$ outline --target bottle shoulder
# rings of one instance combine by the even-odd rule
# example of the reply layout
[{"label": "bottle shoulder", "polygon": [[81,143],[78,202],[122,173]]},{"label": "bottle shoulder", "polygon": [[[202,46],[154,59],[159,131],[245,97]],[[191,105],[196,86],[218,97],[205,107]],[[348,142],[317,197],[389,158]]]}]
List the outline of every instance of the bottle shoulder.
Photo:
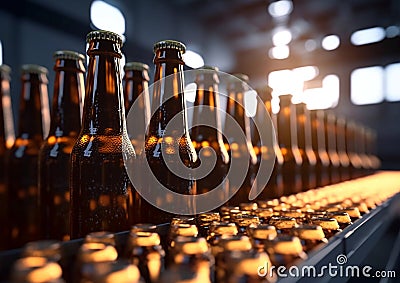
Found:
[{"label": "bottle shoulder", "polygon": [[121,157],[123,152],[127,156],[135,156],[134,150],[130,140],[127,135],[97,135],[81,134],[77,139],[74,145],[72,150],[72,154],[76,155],[80,155],[88,157],[95,155],[121,155]]}]

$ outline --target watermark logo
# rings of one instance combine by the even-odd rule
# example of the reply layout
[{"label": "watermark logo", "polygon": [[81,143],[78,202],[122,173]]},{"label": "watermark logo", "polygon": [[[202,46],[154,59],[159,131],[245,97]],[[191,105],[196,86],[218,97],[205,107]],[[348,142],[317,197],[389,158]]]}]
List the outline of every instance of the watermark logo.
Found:
[{"label": "watermark logo", "polygon": [[[216,166],[216,154],[211,146],[203,147],[198,156],[201,166],[194,168],[190,168],[182,162],[179,153],[180,139],[184,133],[182,123],[188,112],[201,111],[200,119],[196,119],[190,127],[205,126],[218,130],[227,139],[231,149],[229,168],[225,179],[229,181],[229,186],[224,182],[202,194],[180,194],[169,189],[160,182],[159,177],[154,174],[144,154],[146,132],[150,123],[150,119],[146,119],[146,123],[138,123],[137,117],[144,116],[143,101],[147,100],[146,95],[162,91],[161,100],[166,102],[173,98],[178,92],[183,91],[177,82],[177,74],[168,76],[154,83],[138,97],[127,115],[127,130],[130,137],[134,142],[134,147],[141,165],[129,159],[124,159],[128,175],[137,192],[148,202],[160,209],[173,214],[192,215],[210,211],[220,206],[230,199],[240,188],[249,169],[250,153],[242,147],[248,142],[245,132],[235,119],[224,110],[224,105],[229,97],[245,109],[248,116],[254,115],[257,106],[257,116],[250,117],[253,121],[253,125],[259,134],[261,147],[268,150],[261,150],[261,156],[258,169],[253,186],[250,191],[248,198],[252,200],[258,196],[266,186],[273,170],[275,159],[275,153],[272,149],[276,139],[273,124],[266,108],[263,102],[252,88],[235,76],[219,71],[203,69],[184,71],[185,84],[191,86],[195,85],[199,76],[212,78],[219,77],[219,89],[216,89],[218,102],[211,106],[204,105],[185,107],[168,120],[168,124],[154,137],[154,142],[161,141],[156,144],[156,149],[152,154],[162,158],[164,163],[169,171],[183,180],[192,180],[206,177]],[[242,84],[247,88],[241,99],[231,96],[227,91],[227,82],[234,84]],[[153,106],[149,117],[159,113],[154,105],[159,105],[161,101],[152,101]],[[196,92],[190,87],[183,96],[190,96]],[[197,84],[197,90],[203,93],[208,90]],[[240,155],[234,152],[240,150]],[[234,139],[235,145],[231,144]],[[216,115],[220,118],[215,119]]]},{"label": "watermark logo", "polygon": [[361,277],[370,278],[395,278],[397,273],[393,270],[373,270],[373,267],[369,265],[360,266],[356,265],[346,265],[348,258],[343,254],[339,254],[336,258],[336,263],[329,263],[326,265],[319,267],[304,265],[297,266],[295,265],[290,267],[269,265],[269,261],[258,267],[257,274],[261,277],[269,277],[273,278],[277,275],[279,277],[284,278],[288,277],[293,278],[307,277],[312,278],[324,277],[328,276],[334,278],[334,277],[347,278],[363,278]]}]

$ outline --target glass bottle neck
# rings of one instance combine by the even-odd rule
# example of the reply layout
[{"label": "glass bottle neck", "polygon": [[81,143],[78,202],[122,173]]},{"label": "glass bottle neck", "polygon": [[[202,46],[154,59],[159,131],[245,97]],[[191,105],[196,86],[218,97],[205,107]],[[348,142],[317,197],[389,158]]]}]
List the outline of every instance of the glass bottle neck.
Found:
[{"label": "glass bottle neck", "polygon": [[311,119],[312,131],[311,129],[312,137],[312,147],[315,153],[316,152],[324,152],[326,151],[325,142],[325,133],[324,128],[323,113],[319,110],[313,110],[311,113]]},{"label": "glass bottle neck", "polygon": [[35,138],[38,139],[44,139],[47,135],[49,131],[49,125],[50,117],[48,95],[47,84],[48,82],[45,74],[22,74],[22,84],[19,114],[19,133],[18,137],[25,139]]},{"label": "glass bottle neck", "polygon": [[176,50],[157,50],[154,61],[155,65],[155,72],[153,93],[152,108],[153,117],[151,117],[150,124],[147,136],[163,137],[168,125],[173,118],[174,120],[174,127],[173,131],[186,136],[189,140],[186,109],[186,104],[184,96],[183,60],[180,52]]},{"label": "glass bottle neck", "polygon": [[[201,123],[202,121],[206,122],[207,126],[201,125],[195,126],[192,130],[192,139],[197,142],[207,141],[211,141],[223,142],[221,130],[220,103],[219,97],[217,96],[218,90],[218,83],[206,83],[203,81],[199,81],[197,84],[196,98],[194,103],[193,118],[193,124],[195,125]],[[209,115],[211,111],[212,115]],[[206,109],[201,108],[205,107]]]},{"label": "glass bottle neck", "polygon": [[291,104],[287,105],[282,105],[279,112],[277,116],[278,128],[278,139],[280,147],[292,150],[297,147],[297,135],[296,118],[296,114],[295,107]]},{"label": "glass bottle neck", "polygon": [[82,102],[84,91],[84,77],[83,73],[84,69],[82,63],[75,60],[57,60],[55,69],[56,71],[52,109],[52,115],[49,136],[54,136],[58,137],[63,136],[77,136],[79,133],[81,128]]},{"label": "glass bottle neck", "polygon": [[309,112],[305,105],[301,104],[297,104],[296,106],[297,122],[297,140],[298,148],[304,150],[308,150],[312,148],[311,133],[310,113]]},{"label": "glass bottle neck", "polygon": [[90,46],[88,52],[89,56],[89,63],[87,75],[86,92],[83,115],[82,133],[93,135],[119,135],[126,131],[124,104],[124,99],[122,93],[122,85],[120,69],[120,54],[116,52],[100,49],[97,44],[93,44],[97,50]]},{"label": "glass bottle neck", "polygon": [[[125,81],[124,88],[124,96],[125,108],[126,112],[128,112],[133,103],[137,100],[142,93],[147,96],[148,98],[148,93],[143,93],[144,91],[148,90],[149,75],[147,70],[139,71],[141,70],[129,70],[125,71],[125,75],[124,80]],[[149,107],[142,104],[138,106],[144,107]]]}]

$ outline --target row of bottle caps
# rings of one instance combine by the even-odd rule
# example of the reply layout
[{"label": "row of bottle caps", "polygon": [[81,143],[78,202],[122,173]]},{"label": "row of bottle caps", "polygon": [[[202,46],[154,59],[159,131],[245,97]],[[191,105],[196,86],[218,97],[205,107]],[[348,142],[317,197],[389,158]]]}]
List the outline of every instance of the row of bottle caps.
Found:
[{"label": "row of bottle caps", "polygon": [[[173,218],[167,235],[157,234],[157,226],[150,224],[137,224],[131,228],[127,239],[121,245],[113,233],[106,232],[94,232],[85,236],[84,242],[76,253],[74,263],[66,263],[62,258],[60,242],[54,241],[46,241],[32,242],[25,245],[21,258],[14,265],[11,277],[14,282],[63,282],[62,277],[68,282],[165,282],[276,282],[277,276],[273,267],[277,268],[283,266],[288,269],[306,259],[309,252],[323,247],[330,239],[374,209],[400,191],[399,173],[385,172],[336,185],[268,201],[260,201],[256,203],[243,203],[236,207],[223,206],[220,211],[201,214],[196,217],[178,216]],[[383,193],[379,188],[382,183],[388,185]],[[308,202],[299,209],[299,202]]]}]

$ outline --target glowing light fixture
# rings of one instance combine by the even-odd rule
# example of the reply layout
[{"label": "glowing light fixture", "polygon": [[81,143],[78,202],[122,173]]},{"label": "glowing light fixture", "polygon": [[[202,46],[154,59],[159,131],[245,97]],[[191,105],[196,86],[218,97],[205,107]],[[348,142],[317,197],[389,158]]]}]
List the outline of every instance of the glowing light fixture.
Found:
[{"label": "glowing light fixture", "polygon": [[272,38],[273,43],[275,46],[279,46],[286,45],[290,43],[292,39],[292,35],[289,29],[281,29],[274,33],[273,37]]},{"label": "glowing light fixture", "polygon": [[329,51],[334,50],[339,47],[340,43],[340,38],[336,35],[327,35],[329,36],[325,36],[322,41],[322,46],[325,50]]},{"label": "glowing light fixture", "polygon": [[302,66],[304,67],[300,67],[293,69],[293,74],[303,81],[307,81],[311,80],[317,76],[319,71],[318,72],[318,68],[314,66]]},{"label": "glowing light fixture", "polygon": [[293,10],[293,2],[289,0],[281,0],[279,1],[273,2],[268,6],[268,10],[269,14],[273,17],[281,17],[289,15]]},{"label": "glowing light fixture", "polygon": [[339,98],[339,77],[336,75],[326,75],[322,81],[322,87],[318,88],[312,88],[304,90],[303,95],[303,101],[307,104],[307,108],[311,110],[314,109],[326,109],[334,107],[337,105]]},{"label": "glowing light fixture", "polygon": [[287,45],[284,45],[280,46],[276,46],[269,49],[269,57],[272,59],[284,59],[288,58],[290,53],[289,48]]},{"label": "glowing light fixture", "polygon": [[364,30],[359,30],[353,33],[350,38],[351,43],[355,45],[363,45],[377,42],[381,41],[385,38],[386,34],[385,30],[381,27],[372,27],[374,28],[362,29]]},{"label": "glowing light fixture", "polygon": [[400,72],[400,63],[396,63],[386,66],[385,70],[385,74],[386,96],[386,100],[391,101],[400,101],[400,86],[399,82]]},{"label": "glowing light fixture", "polygon": [[384,86],[384,71],[382,67],[378,66],[369,67],[356,69],[351,73],[351,100],[354,104],[359,105],[372,104],[382,102],[384,98],[383,92]]},{"label": "glowing light fixture", "polygon": [[186,50],[186,51],[183,55],[183,59],[186,65],[192,68],[199,68],[203,66],[204,66],[204,61],[201,55],[195,52],[190,50]]},{"label": "glowing light fixture", "polygon": [[121,11],[116,7],[105,2],[105,1],[96,0],[92,2],[90,9],[90,15],[91,23],[98,29],[106,30],[114,32],[121,35],[125,34],[125,18]]}]

